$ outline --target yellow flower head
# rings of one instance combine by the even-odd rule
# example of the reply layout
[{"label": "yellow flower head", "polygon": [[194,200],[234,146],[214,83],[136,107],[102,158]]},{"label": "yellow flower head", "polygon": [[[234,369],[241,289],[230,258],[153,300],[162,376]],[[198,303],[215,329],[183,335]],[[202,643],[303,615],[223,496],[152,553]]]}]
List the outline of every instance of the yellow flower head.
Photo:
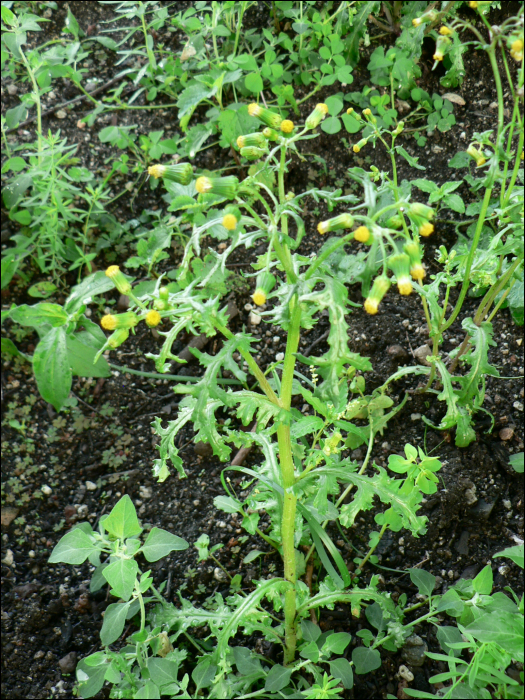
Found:
[{"label": "yellow flower head", "polygon": [[259,105],[255,103],[251,103],[248,107],[248,112],[250,116],[254,116],[257,117],[262,113],[262,109]]},{"label": "yellow flower head", "polygon": [[317,229],[319,233],[323,235],[327,233],[328,231],[329,222],[327,221],[323,221],[318,224]]},{"label": "yellow flower head", "polygon": [[280,128],[283,133],[288,134],[292,132],[294,128],[294,123],[290,120],[283,120],[280,125]]},{"label": "yellow flower head", "polygon": [[157,179],[162,178],[166,171],[166,166],[159,164],[157,164],[152,166],[148,167],[148,174],[153,177]]},{"label": "yellow flower head", "polygon": [[365,226],[359,226],[354,233],[354,240],[365,243],[369,241],[371,235],[369,229]]},{"label": "yellow flower head", "polygon": [[435,51],[437,52],[433,55],[433,59],[436,61],[442,61],[444,57],[444,54],[441,52]]},{"label": "yellow flower head", "polygon": [[422,19],[420,18],[414,18],[412,21],[413,26],[416,27],[420,26],[422,23]]},{"label": "yellow flower head", "polygon": [[444,25],[439,29],[439,33],[444,36],[448,36],[452,34],[454,32],[450,28]]},{"label": "yellow flower head", "polygon": [[316,108],[324,114],[327,115],[329,110],[327,105],[323,103],[318,103],[316,106]]},{"label": "yellow flower head", "polygon": [[105,330],[112,331],[117,327],[117,319],[114,315],[108,314],[101,319],[101,325]]},{"label": "yellow flower head", "polygon": [[511,50],[515,52],[521,52],[523,49],[523,45],[524,47],[523,41],[520,39],[516,39],[518,40],[513,41],[511,45]]},{"label": "yellow flower head", "polygon": [[349,115],[353,113],[355,108],[351,107],[347,109],[347,114]]},{"label": "yellow flower head", "polygon": [[425,269],[424,268],[422,264],[418,263],[416,263],[411,267],[410,271],[411,275],[414,280],[423,280],[426,275]]},{"label": "yellow flower head", "polygon": [[112,279],[118,274],[120,269],[119,266],[115,265],[111,265],[111,266],[107,268],[105,273],[108,278]]},{"label": "yellow flower head", "polygon": [[105,273],[107,277],[111,280],[117,289],[121,294],[126,295],[131,291],[131,286],[130,282],[126,279],[125,275],[121,272],[119,266],[115,265],[110,265],[112,266],[108,267]]},{"label": "yellow flower head", "polygon": [[432,234],[434,230],[434,225],[429,222],[424,222],[419,228],[419,234],[424,237],[428,237]]},{"label": "yellow flower head", "polygon": [[369,314],[373,315],[377,314],[378,310],[378,306],[379,304],[377,300],[373,299],[367,298],[364,303],[364,305],[365,311]]},{"label": "yellow flower head", "polygon": [[370,116],[372,113],[370,108],[367,108],[362,111],[363,116]]},{"label": "yellow flower head", "polygon": [[413,288],[410,280],[407,276],[407,278],[400,278],[397,284],[399,293],[402,295],[411,295]]},{"label": "yellow flower head", "polygon": [[359,153],[361,149],[359,145],[358,144],[354,144],[353,147],[353,152],[355,153]]},{"label": "yellow flower head", "polygon": [[222,225],[228,230],[231,231],[235,230],[236,227],[238,222],[237,218],[232,214],[227,214],[223,217],[222,221]]},{"label": "yellow flower head", "polygon": [[145,320],[146,324],[151,328],[159,325],[161,321],[161,317],[158,311],[154,310],[150,310],[146,315]]},{"label": "yellow flower head", "polygon": [[471,9],[476,9],[478,6],[478,2],[473,0],[471,1],[469,1],[468,4]]},{"label": "yellow flower head", "polygon": [[209,178],[202,176],[197,179],[196,184],[196,191],[202,194],[210,191],[212,187],[212,184]]},{"label": "yellow flower head", "polygon": [[242,135],[238,137],[236,142],[239,149],[244,147],[246,145],[245,142],[245,137]]},{"label": "yellow flower head", "polygon": [[258,287],[252,296],[252,299],[256,305],[261,306],[266,303],[267,298],[264,290]]}]

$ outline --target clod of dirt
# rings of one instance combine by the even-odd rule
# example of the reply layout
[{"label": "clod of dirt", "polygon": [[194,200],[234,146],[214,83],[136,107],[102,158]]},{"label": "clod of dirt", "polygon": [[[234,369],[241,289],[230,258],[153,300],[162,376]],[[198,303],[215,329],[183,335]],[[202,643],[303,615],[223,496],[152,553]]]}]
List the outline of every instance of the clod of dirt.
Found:
[{"label": "clod of dirt", "polygon": [[205,442],[200,441],[194,444],[194,450],[196,455],[204,457],[208,457],[212,455],[213,450],[210,444]]},{"label": "clod of dirt", "polygon": [[59,660],[58,664],[62,673],[65,674],[70,674],[74,672],[76,667],[77,661],[77,653],[73,651],[67,654]]},{"label": "clod of dirt", "polygon": [[477,505],[471,510],[471,514],[476,518],[482,520],[488,520],[495,506],[495,502],[488,502],[483,499],[480,499]]},{"label": "clod of dirt", "polygon": [[19,512],[19,508],[7,507],[1,507],[1,525],[4,527],[8,527],[11,523],[17,516]]},{"label": "clod of dirt", "polygon": [[511,440],[514,434],[514,429],[511,427],[506,427],[499,431],[499,436],[501,440],[506,441]]},{"label": "clod of dirt", "polygon": [[416,667],[422,666],[426,658],[425,653],[428,649],[427,645],[423,639],[417,635],[411,635],[406,641],[402,653],[402,658],[410,665]]},{"label": "clod of dirt", "polygon": [[387,348],[387,352],[390,357],[398,362],[405,361],[409,359],[409,354],[402,346],[398,345],[392,345]]},{"label": "clod of dirt", "polygon": [[427,358],[428,356],[432,355],[432,351],[430,347],[426,344],[417,348],[414,352],[414,356],[418,363],[430,367],[431,365]]}]

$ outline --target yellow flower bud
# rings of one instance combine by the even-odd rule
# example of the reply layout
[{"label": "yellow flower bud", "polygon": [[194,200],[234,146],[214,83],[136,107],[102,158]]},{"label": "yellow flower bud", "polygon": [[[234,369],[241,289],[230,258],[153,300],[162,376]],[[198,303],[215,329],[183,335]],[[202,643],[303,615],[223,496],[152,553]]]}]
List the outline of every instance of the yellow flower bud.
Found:
[{"label": "yellow flower bud", "polygon": [[223,217],[222,222],[222,224],[226,229],[231,231],[235,230],[236,227],[238,222],[236,217],[232,214],[227,214]]},{"label": "yellow flower bud", "polygon": [[518,40],[513,41],[511,45],[511,50],[515,52],[519,52],[522,51],[524,45],[522,40],[520,39],[516,39]]},{"label": "yellow flower bud", "polygon": [[286,134],[290,134],[293,131],[294,127],[294,123],[290,120],[283,120],[280,125],[280,128],[282,132]]},{"label": "yellow flower bud", "polygon": [[419,234],[424,237],[428,237],[432,234],[434,230],[434,225],[429,222],[424,222],[419,228]]},{"label": "yellow flower bud", "polygon": [[264,290],[259,288],[260,289],[256,289],[256,290],[252,296],[252,299],[256,305],[261,306],[266,303],[267,298],[265,293]]},{"label": "yellow flower bud", "polygon": [[469,7],[472,9],[476,9],[478,6],[478,2],[474,0],[472,0],[468,2]]},{"label": "yellow flower bud", "polygon": [[281,116],[255,103],[253,103],[248,106],[248,111],[249,115],[255,117],[259,119],[269,127],[276,129],[280,127],[282,120]]},{"label": "yellow flower bud", "polygon": [[354,240],[365,243],[368,242],[371,236],[369,229],[365,226],[359,226],[354,233]]},{"label": "yellow flower bud", "polygon": [[376,300],[367,298],[364,303],[364,306],[365,310],[368,314],[373,315],[377,314],[379,302]]},{"label": "yellow flower bud", "polygon": [[353,227],[353,217],[349,214],[345,213],[328,220],[319,223],[317,229],[320,234],[324,234],[331,231],[342,229],[347,229]]},{"label": "yellow flower bud", "polygon": [[129,294],[131,290],[131,286],[130,282],[126,279],[125,275],[121,272],[119,266],[113,265],[108,267],[105,273],[107,277],[111,280],[117,289],[121,294],[125,295]]},{"label": "yellow flower bud", "polygon": [[202,194],[209,192],[212,188],[212,184],[210,179],[206,177],[199,177],[196,182],[196,191]]},{"label": "yellow flower bud", "polygon": [[323,103],[318,103],[314,110],[305,121],[305,126],[309,129],[313,129],[317,127],[320,123],[326,116],[329,111],[327,105]]},{"label": "yellow flower bud", "polygon": [[110,314],[106,314],[101,320],[101,325],[105,330],[112,331],[116,329],[117,325],[117,320],[115,316]]},{"label": "yellow flower bud", "polygon": [[349,115],[353,113],[355,108],[351,107],[347,109],[347,114]]},{"label": "yellow flower bud", "polygon": [[411,267],[410,271],[411,275],[414,280],[423,280],[426,275],[426,273],[424,268],[421,263],[416,263]]},{"label": "yellow flower bud", "polygon": [[370,108],[367,108],[362,111],[363,116],[370,116],[372,113]]},{"label": "yellow flower bud", "polygon": [[377,313],[379,304],[389,289],[391,282],[384,274],[375,279],[369,294],[364,303],[364,307],[366,312],[372,315]]},{"label": "yellow flower bud", "polygon": [[148,174],[153,177],[157,179],[162,178],[164,174],[166,171],[166,166],[159,164],[158,164],[148,167]]},{"label": "yellow flower bud", "polygon": [[145,321],[150,328],[155,327],[159,325],[161,321],[161,317],[158,311],[152,310],[146,314]]},{"label": "yellow flower bud", "polygon": [[354,144],[353,148],[353,152],[355,153],[359,153],[361,149],[359,145],[358,144]]},{"label": "yellow flower bud", "polygon": [[327,233],[328,231],[328,221],[323,221],[318,224],[317,229],[319,233],[323,235]]},{"label": "yellow flower bud", "polygon": [[454,32],[450,28],[444,25],[439,29],[439,33],[444,36],[448,36],[452,34]]},{"label": "yellow flower bud", "polygon": [[414,18],[412,21],[412,25],[415,27],[417,27],[421,25],[422,23],[422,19],[420,18]]}]

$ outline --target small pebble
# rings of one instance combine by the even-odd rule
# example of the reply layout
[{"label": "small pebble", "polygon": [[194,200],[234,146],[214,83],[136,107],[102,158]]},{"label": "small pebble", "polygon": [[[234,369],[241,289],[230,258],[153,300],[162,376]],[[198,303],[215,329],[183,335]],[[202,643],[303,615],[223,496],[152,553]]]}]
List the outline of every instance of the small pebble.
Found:
[{"label": "small pebble", "polygon": [[246,303],[244,306],[244,310],[249,311],[253,310],[253,305],[249,303]]},{"label": "small pebble", "polygon": [[511,439],[513,437],[514,433],[514,429],[511,427],[506,427],[499,431],[499,436],[503,441],[507,441]]},{"label": "small pebble", "polygon": [[51,495],[52,491],[52,489],[47,485],[43,485],[41,488],[42,493],[47,496]]},{"label": "small pebble", "polygon": [[87,490],[90,491],[94,491],[97,489],[97,485],[94,482],[90,481],[86,481],[85,484]]},{"label": "small pebble", "polygon": [[427,366],[431,366],[431,364],[427,359],[428,356],[432,355],[432,351],[430,347],[426,344],[419,347],[414,351],[414,355],[419,364]]},{"label": "small pebble", "polygon": [[252,325],[258,325],[261,323],[262,319],[260,315],[252,311],[249,315],[249,323]]},{"label": "small pebble", "polygon": [[18,91],[18,88],[16,84],[12,83],[13,84],[9,84],[7,88],[8,94],[12,96],[16,95]]},{"label": "small pebble", "polygon": [[405,665],[401,665],[398,670],[398,675],[402,678],[408,682],[412,682],[414,680],[414,676],[411,672]]},{"label": "small pebble", "polygon": [[414,413],[412,414],[411,415],[411,420],[415,422],[421,419],[421,414],[419,413]]},{"label": "small pebble", "polygon": [[284,353],[280,352],[281,353],[277,353],[275,357],[276,361],[283,361],[285,356]]},{"label": "small pebble", "polygon": [[59,119],[64,119],[67,117],[67,113],[65,110],[61,109],[56,111],[55,116]]},{"label": "small pebble", "polygon": [[144,499],[150,499],[152,496],[153,492],[151,488],[144,485],[139,486],[139,493],[141,498]]},{"label": "small pebble", "polygon": [[62,673],[65,674],[70,674],[74,672],[77,664],[77,654],[75,651],[71,651],[65,656],[59,660],[58,664]]}]

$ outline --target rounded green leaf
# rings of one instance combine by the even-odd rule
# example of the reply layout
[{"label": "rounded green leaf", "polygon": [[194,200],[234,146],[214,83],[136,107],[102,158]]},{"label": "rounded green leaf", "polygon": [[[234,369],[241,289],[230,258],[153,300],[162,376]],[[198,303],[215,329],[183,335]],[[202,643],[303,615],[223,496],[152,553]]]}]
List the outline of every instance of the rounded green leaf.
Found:
[{"label": "rounded green leaf", "polygon": [[341,129],[341,123],[338,117],[329,117],[322,122],[321,127],[324,132],[330,134],[334,134],[338,133]]},{"label": "rounded green leaf", "polygon": [[381,657],[378,650],[364,647],[356,647],[352,653],[352,660],[354,664],[356,673],[359,674],[365,674],[377,669],[381,666]]},{"label": "rounded green leaf", "polygon": [[154,527],[150,532],[142,548],[142,551],[147,561],[152,562],[157,561],[163,557],[167,556],[172,551],[179,551],[187,549],[190,545],[187,541],[165,530]]},{"label": "rounded green leaf", "polygon": [[258,73],[249,73],[245,78],[245,87],[251,92],[255,94],[260,93],[263,89],[263,83],[262,79]]}]

